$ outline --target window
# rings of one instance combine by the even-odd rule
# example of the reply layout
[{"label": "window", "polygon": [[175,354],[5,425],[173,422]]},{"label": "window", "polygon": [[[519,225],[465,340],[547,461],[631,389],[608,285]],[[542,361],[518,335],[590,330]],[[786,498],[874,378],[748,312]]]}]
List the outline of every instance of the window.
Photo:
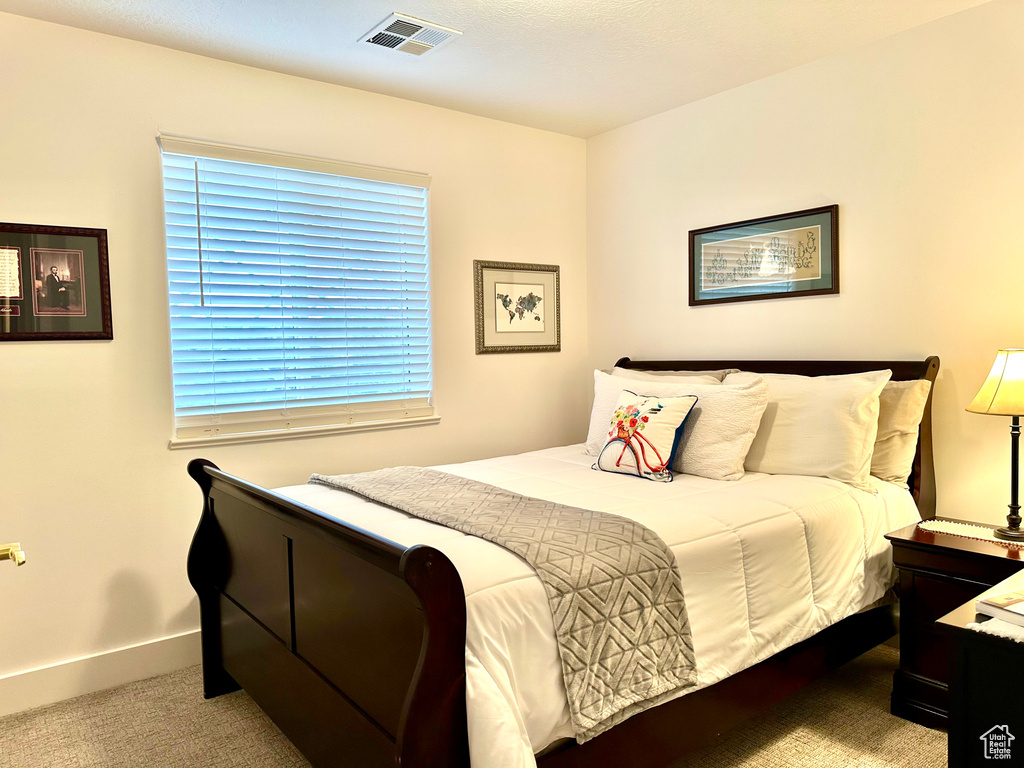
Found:
[{"label": "window", "polygon": [[432,419],[427,207],[428,176],[225,146],[161,136],[163,164],[175,427],[175,440],[265,434],[283,435],[343,427],[391,426]]}]

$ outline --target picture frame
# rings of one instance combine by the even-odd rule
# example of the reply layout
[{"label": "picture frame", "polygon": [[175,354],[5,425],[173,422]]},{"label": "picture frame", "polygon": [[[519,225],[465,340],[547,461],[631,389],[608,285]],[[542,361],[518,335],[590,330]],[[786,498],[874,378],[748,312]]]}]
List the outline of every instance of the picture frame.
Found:
[{"label": "picture frame", "polygon": [[474,260],[476,354],[535,352],[560,352],[560,295],[559,266],[553,265]]},{"label": "picture frame", "polygon": [[0,341],[87,340],[109,340],[113,338],[110,304],[109,273],[106,230],[11,223],[0,223]]},{"label": "picture frame", "polygon": [[839,293],[838,204],[689,231],[689,306],[698,306],[724,303]]}]

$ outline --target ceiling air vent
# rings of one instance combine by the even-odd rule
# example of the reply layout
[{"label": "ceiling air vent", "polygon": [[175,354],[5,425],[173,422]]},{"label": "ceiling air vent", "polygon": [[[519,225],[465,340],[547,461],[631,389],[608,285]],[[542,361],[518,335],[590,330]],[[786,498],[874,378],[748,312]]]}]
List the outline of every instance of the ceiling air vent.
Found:
[{"label": "ceiling air vent", "polygon": [[361,41],[419,56],[439,48],[457,37],[463,35],[461,31],[439,25],[399,13],[394,13],[361,38]]}]

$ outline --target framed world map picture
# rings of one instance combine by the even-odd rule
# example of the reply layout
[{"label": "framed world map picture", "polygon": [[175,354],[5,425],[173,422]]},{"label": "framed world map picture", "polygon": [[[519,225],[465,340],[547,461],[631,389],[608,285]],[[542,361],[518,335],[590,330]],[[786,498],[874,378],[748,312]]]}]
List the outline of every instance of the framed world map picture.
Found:
[{"label": "framed world map picture", "polygon": [[498,262],[474,260],[476,339],[476,354],[495,353],[560,351],[559,269],[558,265],[550,265]]}]

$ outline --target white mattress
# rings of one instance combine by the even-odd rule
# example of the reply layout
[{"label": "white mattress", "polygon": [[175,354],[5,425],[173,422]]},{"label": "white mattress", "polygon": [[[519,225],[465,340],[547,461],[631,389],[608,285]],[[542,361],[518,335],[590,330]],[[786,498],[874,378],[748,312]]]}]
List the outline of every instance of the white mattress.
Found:
[{"label": "white mattress", "polygon": [[[878,493],[857,490],[838,481],[814,477],[752,474],[731,483],[678,474],[673,483],[657,483],[622,475],[594,471],[581,446],[570,446],[437,468],[531,496],[629,517],[656,531],[675,553],[692,629],[699,688],[710,685],[806,638],[879,599],[893,582],[890,548],[882,534],[920,519],[909,492],[873,478]],[[459,569],[467,597],[467,700],[471,757],[474,768],[527,768],[535,766],[534,754],[559,739],[572,735],[550,611],[541,582],[525,561],[496,545],[318,484],[276,489],[282,494],[405,546],[429,544],[444,552]],[[332,474],[340,468],[328,465],[313,469]]]}]

